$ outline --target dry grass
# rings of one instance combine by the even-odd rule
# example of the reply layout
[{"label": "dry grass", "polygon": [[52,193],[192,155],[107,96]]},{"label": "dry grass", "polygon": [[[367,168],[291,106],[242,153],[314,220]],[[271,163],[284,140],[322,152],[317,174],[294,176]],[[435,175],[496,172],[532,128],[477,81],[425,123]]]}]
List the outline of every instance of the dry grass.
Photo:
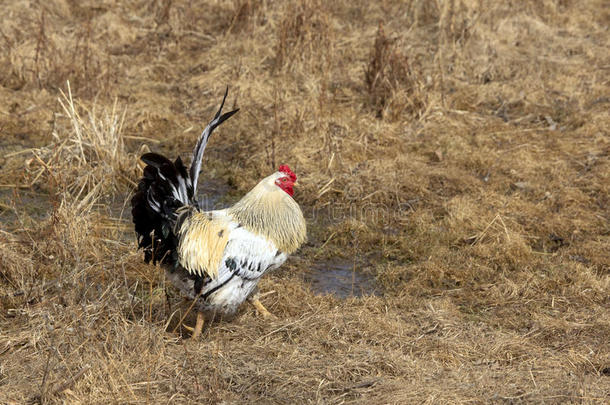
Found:
[{"label": "dry grass", "polygon": [[32,151],[34,156],[27,168],[42,175],[36,175],[29,187],[41,182],[50,183],[62,190],[66,191],[74,203],[78,201],[77,212],[85,208],[89,209],[98,198],[105,194],[115,194],[123,189],[125,184],[137,186],[133,180],[137,175],[137,156],[126,152],[122,130],[125,114],[118,112],[116,99],[109,109],[97,112],[95,103],[91,110],[75,102],[73,98],[69,82],[67,82],[67,94],[60,90],[61,96],[58,101],[64,113],[54,115],[56,129],[52,132],[53,142],[46,146]]},{"label": "dry grass", "polygon": [[[20,2],[7,2],[0,12],[0,196],[0,403],[253,403],[604,403],[610,391],[610,187],[608,89],[608,14],[603,1],[528,1],[507,3],[461,0],[434,2],[209,1],[194,4],[180,0],[112,4],[53,0],[33,10]],[[282,269],[262,281],[263,302],[279,319],[266,322],[246,307],[234,321],[210,324],[200,342],[189,342],[171,331],[184,308],[158,268],[143,264],[135,245],[126,203],[140,170],[136,158],[145,148],[186,157],[206,120],[212,115],[226,84],[231,86],[229,103],[242,110],[215,135],[205,157],[204,187],[226,189],[225,204],[234,201],[279,163],[291,164],[301,179],[296,196],[309,221],[309,241]],[[344,261],[377,278],[383,295],[343,300],[314,294],[302,277],[307,268]]]}]

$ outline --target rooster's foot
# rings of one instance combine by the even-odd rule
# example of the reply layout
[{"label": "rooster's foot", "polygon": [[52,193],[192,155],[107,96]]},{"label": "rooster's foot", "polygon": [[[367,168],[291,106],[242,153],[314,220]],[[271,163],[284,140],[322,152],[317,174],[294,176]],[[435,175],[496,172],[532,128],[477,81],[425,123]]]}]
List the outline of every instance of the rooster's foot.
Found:
[{"label": "rooster's foot", "polygon": [[266,319],[277,319],[277,317],[268,311],[263,305],[258,298],[257,296],[250,298],[250,302],[256,309],[258,313]]}]

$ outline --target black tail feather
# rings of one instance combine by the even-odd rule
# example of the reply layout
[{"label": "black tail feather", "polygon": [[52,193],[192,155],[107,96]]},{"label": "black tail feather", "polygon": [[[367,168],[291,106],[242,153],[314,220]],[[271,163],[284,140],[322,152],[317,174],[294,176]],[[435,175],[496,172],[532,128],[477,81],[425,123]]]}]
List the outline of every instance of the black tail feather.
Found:
[{"label": "black tail feather", "polygon": [[191,178],[194,191],[197,189],[197,184],[203,156],[208,140],[215,128],[216,128],[233,115],[239,111],[239,109],[237,109],[221,115],[222,110],[228,93],[228,85],[219,109],[215,115],[213,120],[208,124],[202,133],[193,151],[192,159],[190,169],[190,178]]},{"label": "black tail feather", "polygon": [[173,162],[160,154],[152,153],[145,153],[141,158],[146,165],[135,194],[131,200],[133,221],[138,238],[139,247],[144,249],[146,263],[152,260],[155,264],[159,262],[173,264],[177,262],[177,256],[176,249],[178,241],[173,231],[177,220],[177,210],[184,206],[198,206],[196,199],[196,186],[203,153],[209,137],[213,131],[217,127],[238,111],[236,110],[220,115],[227,96],[228,87],[219,110],[203,132],[193,152],[193,160],[188,172],[180,157]]},{"label": "black tail feather", "polygon": [[176,212],[181,206],[193,204],[192,187],[186,186],[191,183],[186,175],[186,169],[178,158],[175,163],[158,154],[147,154],[141,158],[148,164],[145,168],[137,190],[131,201],[132,205],[132,214],[140,248],[144,248],[145,254],[145,261],[172,263],[176,261],[175,252],[177,241],[173,231],[173,226],[176,221]]},{"label": "black tail feather", "polygon": [[141,156],[141,160],[143,161],[148,165],[156,168],[160,168],[164,165],[169,164],[171,164],[171,161],[165,157],[159,154],[150,152],[145,154]]}]

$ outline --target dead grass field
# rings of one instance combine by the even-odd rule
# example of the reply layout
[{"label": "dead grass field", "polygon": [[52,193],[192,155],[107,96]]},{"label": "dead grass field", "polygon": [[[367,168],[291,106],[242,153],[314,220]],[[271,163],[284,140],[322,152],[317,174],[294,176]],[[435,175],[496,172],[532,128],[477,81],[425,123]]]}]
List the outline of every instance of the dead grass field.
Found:
[{"label": "dead grass field", "polygon": [[[417,403],[607,403],[610,399],[610,85],[610,14],[606,2],[562,0],[495,2],[487,0],[339,1],[109,1],[51,0],[47,2],[5,1],[0,13],[0,403],[225,403],[330,403],[394,404]],[[262,281],[263,302],[278,318],[267,322],[246,305],[235,320],[207,325],[202,340],[192,343],[175,327],[180,300],[159,269],[145,264],[136,248],[127,201],[141,169],[136,159],[145,148],[187,158],[199,133],[215,111],[226,85],[230,85],[229,106],[242,109],[212,137],[201,177],[213,203],[230,204],[282,162],[292,166],[301,180],[295,195],[309,222],[309,241],[284,267]],[[327,263],[346,263],[376,279],[380,294],[346,299],[315,294],[303,274]]]}]

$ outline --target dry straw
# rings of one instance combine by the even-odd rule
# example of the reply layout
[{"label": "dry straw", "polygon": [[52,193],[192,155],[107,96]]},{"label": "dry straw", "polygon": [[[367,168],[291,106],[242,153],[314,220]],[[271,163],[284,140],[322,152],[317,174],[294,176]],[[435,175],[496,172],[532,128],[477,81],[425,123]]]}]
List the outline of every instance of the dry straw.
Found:
[{"label": "dry straw", "polygon": [[[432,1],[188,1],[120,2],[111,6],[53,0],[34,11],[24,2],[9,1],[0,8],[0,216],[0,403],[544,403],[604,403],[610,390],[609,231],[608,54],[607,15],[604,2],[526,1],[505,3],[466,0]],[[187,158],[200,130],[213,114],[226,84],[230,85],[229,103],[241,111],[214,135],[206,152],[200,189],[219,204],[231,204],[281,164],[287,163],[300,176],[295,195],[308,219],[308,243],[277,272],[262,281],[263,303],[278,318],[267,321],[245,307],[234,320],[211,323],[197,343],[182,339],[179,321],[188,310],[157,267],[145,265],[136,249],[129,214],[129,195],[140,173],[136,157],[145,149]],[[313,292],[302,274],[339,263],[374,276],[381,295],[342,299]]]}]

